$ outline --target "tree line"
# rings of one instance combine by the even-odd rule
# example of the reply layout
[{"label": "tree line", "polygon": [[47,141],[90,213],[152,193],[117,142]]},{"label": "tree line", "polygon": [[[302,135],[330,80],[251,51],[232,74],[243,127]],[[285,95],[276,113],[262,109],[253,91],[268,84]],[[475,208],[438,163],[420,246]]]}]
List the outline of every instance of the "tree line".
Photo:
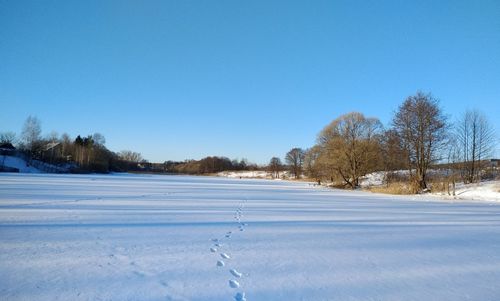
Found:
[{"label": "tree line", "polygon": [[103,173],[112,172],[147,172],[193,174],[208,174],[228,170],[254,170],[259,168],[256,164],[250,163],[245,159],[238,160],[220,156],[209,156],[199,160],[186,160],[181,162],[169,161],[162,163],[151,163],[144,159],[139,152],[128,150],[117,152],[111,151],[105,147],[106,139],[100,132],[89,135],[79,135],[73,139],[66,133],[59,136],[55,131],[42,138],[41,120],[34,116],[30,116],[26,119],[19,139],[14,132],[0,132],[0,148],[14,148],[14,144],[19,149],[15,152],[28,160],[28,164],[36,160],[59,166],[67,167],[71,172],[99,172]]},{"label": "tree line", "polygon": [[237,160],[236,159],[230,160],[229,158],[221,156],[210,156],[197,160],[186,160],[181,162],[167,161],[163,164],[165,172],[183,174],[211,174],[223,171],[250,170],[257,170],[260,168],[256,164],[250,163],[245,159]]},{"label": "tree line", "polygon": [[72,138],[67,134],[58,135],[55,131],[45,137],[41,136],[41,121],[36,117],[30,116],[26,119],[19,139],[14,132],[0,132],[0,148],[16,145],[18,149],[28,160],[39,160],[60,166],[69,166],[72,172],[140,171],[166,173],[199,174],[209,174],[227,170],[266,170],[275,178],[280,178],[285,170],[297,180],[303,176],[321,182],[327,182],[350,188],[359,188],[361,179],[369,173],[380,171],[385,172],[385,182],[398,181],[406,181],[412,193],[429,189],[429,169],[441,169],[445,176],[445,181],[453,185],[458,180],[468,183],[477,182],[486,176],[486,160],[492,157],[497,141],[494,129],[483,113],[477,110],[468,110],[454,122],[450,121],[441,108],[437,99],[429,93],[418,92],[408,97],[398,106],[388,127],[384,127],[378,118],[366,116],[358,112],[347,113],[336,118],[322,129],[318,134],[316,144],[307,149],[295,147],[285,154],[284,164],[279,157],[272,157],[267,166],[258,166],[245,160],[234,160],[221,156],[209,156],[199,160],[186,160],[181,162],[167,161],[160,163],[151,163],[144,159],[140,153],[128,150],[113,152],[106,148],[104,135],[97,133]]},{"label": "tree line", "polygon": [[[36,116],[29,116],[24,123],[21,134],[18,138],[14,132],[4,132],[0,133],[0,148],[7,149],[11,149],[12,154],[21,156],[25,158],[30,165],[34,160],[49,163],[54,166],[63,167],[71,172],[100,172],[100,173],[141,170],[140,163],[147,163],[139,153],[127,150],[119,152],[113,152],[106,148],[105,143],[105,138],[101,133],[96,133],[89,135],[78,135],[74,139],[65,133],[59,136],[56,132],[52,132],[45,137],[42,137],[41,121]],[[13,151],[17,146],[17,151]]]},{"label": "tree line", "polygon": [[[485,176],[486,159],[490,159],[493,154],[497,140],[492,126],[483,113],[477,110],[468,110],[455,122],[451,122],[443,112],[437,99],[429,93],[418,92],[414,95],[407,97],[395,112],[388,128],[384,127],[378,118],[368,117],[358,112],[353,112],[340,116],[324,127],[318,135],[316,144],[309,149],[293,148],[285,156],[287,167],[292,175],[299,178],[302,174],[319,182],[327,181],[351,188],[359,187],[361,178],[370,173],[378,171],[386,171],[386,182],[390,181],[391,175],[395,177],[402,170],[406,171],[405,179],[413,192],[429,190],[429,169],[434,168],[443,168],[447,181],[454,183],[460,179],[466,183],[476,182]],[[268,165],[269,171],[276,176],[283,167],[279,158],[273,156]]]}]

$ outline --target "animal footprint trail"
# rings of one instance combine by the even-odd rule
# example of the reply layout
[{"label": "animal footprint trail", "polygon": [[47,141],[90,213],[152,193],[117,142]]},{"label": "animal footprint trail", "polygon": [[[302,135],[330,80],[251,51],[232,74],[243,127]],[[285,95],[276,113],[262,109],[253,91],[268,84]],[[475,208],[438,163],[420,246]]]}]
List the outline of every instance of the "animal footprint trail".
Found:
[{"label": "animal footprint trail", "polygon": [[[243,273],[232,267],[232,257],[230,253],[228,253],[226,247],[223,247],[222,242],[228,242],[231,238],[233,234],[233,231],[227,231],[224,235],[222,239],[218,238],[211,238],[212,245],[209,249],[211,253],[216,253],[223,259],[216,260],[216,268],[222,268],[226,266],[226,260],[231,260],[228,262],[229,266],[228,270],[231,276],[236,279],[229,279],[228,282],[230,288],[236,289],[240,289],[241,285],[238,279],[240,279],[243,277]],[[237,223],[237,230],[242,233],[247,225],[247,223],[242,222],[244,205],[247,201],[245,198],[238,206],[235,212],[234,217]],[[247,301],[246,297],[245,292],[239,291],[233,297],[235,301]]]},{"label": "animal footprint trail", "polygon": [[[235,213],[234,219],[237,221],[238,225],[238,231],[243,232],[246,225],[246,224],[242,222],[244,204],[246,201],[245,199],[238,207]],[[247,300],[245,294],[245,292],[239,292],[238,291],[234,297],[234,300],[239,301],[245,301]],[[232,269],[229,269],[229,273],[234,277],[238,279],[240,279],[243,275],[243,274],[234,268],[230,268]],[[229,281],[229,285],[231,288],[238,289],[241,287],[240,282],[234,279],[230,279]]]}]

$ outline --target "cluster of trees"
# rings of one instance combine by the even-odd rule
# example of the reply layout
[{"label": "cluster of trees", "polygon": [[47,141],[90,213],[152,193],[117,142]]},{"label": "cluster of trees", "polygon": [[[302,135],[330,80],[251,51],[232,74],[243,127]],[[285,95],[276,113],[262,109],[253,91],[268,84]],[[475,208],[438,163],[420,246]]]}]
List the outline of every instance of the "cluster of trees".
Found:
[{"label": "cluster of trees", "polygon": [[[389,128],[385,129],[379,119],[365,116],[358,112],[352,112],[336,118],[319,133],[316,145],[306,150],[294,148],[285,155],[287,167],[296,178],[303,174],[318,181],[324,180],[341,183],[346,187],[355,188],[359,186],[361,177],[376,171],[386,171],[388,176],[391,171],[408,170],[408,179],[415,192],[428,189],[428,174],[430,169],[438,163],[449,163],[445,166],[453,177],[458,174],[465,183],[479,181],[485,164],[484,159],[491,158],[495,145],[495,135],[492,127],[483,114],[476,110],[466,112],[455,124],[451,123],[443,113],[437,100],[430,94],[418,92],[408,97],[396,110]],[[270,162],[268,168],[276,176],[283,167],[275,156]]]},{"label": "cluster of trees", "polygon": [[127,171],[140,170],[139,163],[145,162],[140,154],[132,151],[124,151],[117,153],[112,152],[106,148],[104,135],[97,133],[85,136],[78,135],[74,140],[66,133],[60,136],[55,132],[50,133],[47,137],[42,137],[41,121],[37,117],[29,116],[25,122],[19,139],[17,139],[16,134],[12,132],[6,132],[0,133],[0,145],[8,146],[12,146],[16,145],[20,154],[27,158],[29,163],[33,160],[37,160],[68,168],[74,172],[96,172]]},{"label": "cluster of trees", "polygon": [[[428,189],[429,173],[430,168],[444,168],[452,182],[460,178],[466,183],[480,181],[484,171],[485,159],[491,158],[496,142],[494,130],[484,115],[476,110],[466,111],[455,123],[451,123],[443,113],[437,100],[430,94],[419,92],[408,97],[397,109],[388,128],[384,128],[379,119],[365,116],[358,112],[352,112],[338,117],[319,132],[316,145],[308,149],[292,148],[285,156],[285,164],[277,157],[273,157],[266,168],[275,178],[279,178],[285,169],[297,179],[304,175],[319,182],[327,180],[351,188],[358,187],[363,176],[376,171],[385,171],[388,178],[394,171],[407,170],[407,179],[415,192]],[[107,172],[112,171],[143,171],[194,174],[206,174],[229,170],[257,170],[262,168],[245,160],[231,160],[225,157],[210,156],[199,160],[188,160],[181,162],[148,163],[139,153],[131,151],[112,152],[106,148],[104,136],[98,133],[85,136],[78,135],[74,140],[67,133],[60,136],[53,132],[43,139],[41,135],[41,123],[36,117],[28,116],[19,139],[11,132],[0,133],[0,146],[9,146],[16,145],[27,158],[63,165],[73,164],[75,171]]]},{"label": "cluster of trees", "polygon": [[124,150],[116,153],[107,149],[105,145],[106,141],[103,135],[99,133],[85,136],[78,135],[74,140],[67,134],[58,135],[55,131],[45,137],[41,137],[41,122],[37,117],[29,116],[25,121],[20,138],[16,139],[16,134],[12,132],[0,132],[0,146],[16,145],[20,153],[27,158],[30,163],[34,159],[60,166],[71,167],[72,172],[99,172],[122,171],[135,171],[192,174],[206,174],[229,170],[255,170],[259,168],[256,164],[249,163],[246,159],[238,160],[231,160],[226,157],[209,156],[200,160],[188,160],[181,162],[168,161],[163,163],[150,163],[142,157],[140,153],[128,150]]},{"label": "cluster of trees", "polygon": [[273,178],[280,178],[280,172],[288,170],[295,179],[299,179],[303,173],[303,169],[305,157],[307,153],[301,148],[295,148],[291,149],[285,156],[285,163],[284,165],[279,157],[272,157],[267,167],[268,172],[270,172]]},{"label": "cluster of trees", "polygon": [[167,172],[173,173],[190,174],[207,174],[230,170],[257,170],[259,167],[255,164],[250,163],[245,159],[239,160],[231,160],[226,157],[210,156],[204,158],[200,160],[188,160],[181,162],[168,161],[164,163],[166,173]]}]

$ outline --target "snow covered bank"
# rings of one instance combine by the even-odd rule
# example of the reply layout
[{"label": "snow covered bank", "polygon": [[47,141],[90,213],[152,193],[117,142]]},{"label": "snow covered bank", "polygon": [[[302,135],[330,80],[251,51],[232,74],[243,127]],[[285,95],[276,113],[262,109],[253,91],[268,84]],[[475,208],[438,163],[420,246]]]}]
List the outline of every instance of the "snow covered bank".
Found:
[{"label": "snow covered bank", "polygon": [[0,165],[3,161],[3,165],[7,167],[18,169],[20,173],[39,173],[42,172],[38,169],[30,165],[23,159],[19,157],[11,156],[0,156]]},{"label": "snow covered bank", "polygon": [[16,172],[25,173],[68,173],[72,169],[78,167],[73,163],[69,163],[56,165],[37,160],[32,160],[28,162],[21,157],[16,156],[0,155],[0,165],[9,168],[13,168],[17,170]]},{"label": "snow covered bank", "polygon": [[259,179],[271,178],[271,174],[269,172],[263,171],[224,171],[222,172],[217,173],[218,178],[219,177],[236,178],[254,178],[256,179],[261,178]]},{"label": "snow covered bank", "polygon": [[271,179],[275,180],[286,179],[290,179],[291,177],[290,172],[288,171],[282,171],[279,173],[280,177],[280,179],[275,179],[273,178],[271,173],[266,171],[223,171],[216,174],[217,177],[235,178],[244,179]]},{"label": "snow covered bank", "polygon": [[436,195],[442,196],[448,199],[452,198],[456,199],[467,200],[472,200],[491,201],[500,202],[500,181],[488,181],[486,182],[477,183],[469,184],[457,184],[456,189],[456,197],[450,196],[444,193],[436,193]]},{"label": "snow covered bank", "polygon": [[218,300],[284,300],[498,300],[500,293],[500,203],[438,202],[432,199],[381,195],[362,192],[313,188],[306,183],[206,177],[131,175],[0,174],[0,300]]},{"label": "snow covered bank", "polygon": [[[467,184],[460,183],[456,185],[456,196],[449,196],[448,194],[443,192],[431,193],[432,196],[436,196],[447,200],[451,199],[462,200],[474,200],[496,202],[500,202],[500,181],[487,181],[479,183]],[[361,179],[361,187],[366,188],[377,186],[384,185],[385,172],[375,172],[367,175]],[[398,171],[399,174],[404,175],[405,171]]]}]

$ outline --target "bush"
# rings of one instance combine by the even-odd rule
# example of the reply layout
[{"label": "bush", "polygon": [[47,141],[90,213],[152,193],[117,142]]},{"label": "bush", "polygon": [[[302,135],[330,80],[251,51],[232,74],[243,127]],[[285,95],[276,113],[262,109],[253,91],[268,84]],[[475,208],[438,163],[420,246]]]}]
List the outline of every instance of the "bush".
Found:
[{"label": "bush", "polygon": [[377,193],[391,194],[400,195],[415,194],[415,185],[411,185],[406,182],[393,182],[386,185],[378,186],[373,186],[369,188],[369,191]]}]

